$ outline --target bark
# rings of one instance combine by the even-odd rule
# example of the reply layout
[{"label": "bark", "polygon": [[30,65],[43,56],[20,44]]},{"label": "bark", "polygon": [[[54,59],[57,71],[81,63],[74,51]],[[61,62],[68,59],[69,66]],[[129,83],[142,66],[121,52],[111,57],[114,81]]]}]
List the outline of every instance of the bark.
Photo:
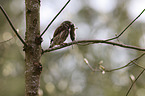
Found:
[{"label": "bark", "polygon": [[40,39],[36,37],[39,37],[40,33],[40,12],[39,14],[40,8],[40,1],[38,0],[25,0],[26,12],[26,28],[25,39],[27,46],[24,46],[25,54],[25,96],[38,96],[39,82],[40,76],[42,69],[41,62],[40,64],[41,50],[41,42],[38,42],[39,40]]}]

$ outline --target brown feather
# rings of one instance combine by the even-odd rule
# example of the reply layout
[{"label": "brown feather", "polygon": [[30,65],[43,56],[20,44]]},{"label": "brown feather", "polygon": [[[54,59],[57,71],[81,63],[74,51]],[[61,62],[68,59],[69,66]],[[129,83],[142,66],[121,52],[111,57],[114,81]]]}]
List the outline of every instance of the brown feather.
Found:
[{"label": "brown feather", "polygon": [[73,24],[69,21],[65,21],[62,23],[61,24],[55,31],[52,40],[51,38],[51,43],[50,48],[54,46],[55,45],[59,45],[65,41],[68,36],[69,32],[70,34],[70,35],[72,42],[75,38],[75,35],[74,30],[75,32],[74,24]]},{"label": "brown feather", "polygon": [[71,40],[74,41],[75,39],[75,30],[74,25],[71,25],[70,36]]}]

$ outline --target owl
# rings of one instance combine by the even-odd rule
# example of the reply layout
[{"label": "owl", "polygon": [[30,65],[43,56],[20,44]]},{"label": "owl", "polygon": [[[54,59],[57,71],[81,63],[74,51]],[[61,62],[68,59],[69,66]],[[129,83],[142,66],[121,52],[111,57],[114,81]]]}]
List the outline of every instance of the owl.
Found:
[{"label": "owl", "polygon": [[55,31],[53,35],[53,38],[51,40],[49,49],[50,48],[54,47],[53,46],[62,44],[67,38],[70,33],[70,37],[73,42],[75,39],[75,28],[73,23],[69,21],[65,21],[60,24],[60,25]]}]

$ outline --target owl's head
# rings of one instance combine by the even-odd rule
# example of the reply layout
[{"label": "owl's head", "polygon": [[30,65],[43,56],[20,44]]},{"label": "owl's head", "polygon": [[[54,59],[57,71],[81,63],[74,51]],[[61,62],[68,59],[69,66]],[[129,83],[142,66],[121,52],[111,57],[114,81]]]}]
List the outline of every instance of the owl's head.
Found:
[{"label": "owl's head", "polygon": [[75,27],[74,26],[74,24],[70,21],[64,21],[64,23],[63,21],[61,25],[66,26],[69,28]]}]

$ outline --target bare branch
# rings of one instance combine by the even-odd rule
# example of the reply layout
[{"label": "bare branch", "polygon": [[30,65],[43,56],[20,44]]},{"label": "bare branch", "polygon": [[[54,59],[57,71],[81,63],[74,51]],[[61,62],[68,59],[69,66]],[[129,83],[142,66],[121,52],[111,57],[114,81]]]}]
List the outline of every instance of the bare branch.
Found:
[{"label": "bare branch", "polygon": [[145,51],[145,49],[134,46],[122,44],[109,41],[103,40],[78,40],[80,41],[75,41],[67,43],[65,43],[59,46],[47,49],[48,50],[43,50],[42,54],[48,52],[54,51],[55,50],[62,49],[62,48],[76,44],[87,44],[85,43],[89,44],[102,43],[103,43],[115,46],[120,46],[120,47],[132,49],[140,51]]},{"label": "bare branch", "polygon": [[142,54],[133,60],[129,62],[129,63],[122,67],[114,69],[108,70],[104,69],[106,68],[101,65],[101,69],[99,70],[95,70],[98,68],[93,68],[89,63],[87,59],[85,57],[84,60],[85,62],[88,66],[93,72],[98,72],[99,71],[100,72],[101,70],[102,73],[115,71],[118,70],[122,69],[128,66],[133,63],[134,64],[138,66],[139,67],[143,68],[142,72],[140,73],[136,79],[135,79],[127,92],[126,96],[128,96],[129,93],[135,83],[138,79],[143,73],[145,70],[145,68],[139,65],[134,63],[136,61],[141,58],[141,57],[145,55],[145,53]]},{"label": "bare branch", "polygon": [[10,39],[3,41],[0,42],[0,44],[6,43],[7,42],[13,39],[13,37],[10,38]]},{"label": "bare branch", "polygon": [[8,21],[11,27],[17,36],[24,45],[27,46],[27,45],[20,35],[18,33],[16,29],[12,23],[10,19],[5,11],[0,4],[0,8],[3,13]]},{"label": "bare branch", "polygon": [[87,64],[90,69],[94,72],[98,71],[97,70],[91,66],[86,58],[84,58],[85,63]]},{"label": "bare branch", "polygon": [[101,70],[97,70],[97,68],[93,68],[89,63],[87,59],[85,57],[84,60],[85,62],[92,71],[94,72],[98,71],[96,72],[100,71],[98,72],[102,71],[100,72],[104,71],[105,72],[110,72],[122,69],[129,66],[130,64],[134,64],[139,67],[145,69],[145,68],[139,65],[134,63],[136,61],[145,55],[145,53],[142,54],[136,58],[125,65],[121,67],[109,70],[108,69],[104,69],[106,68],[102,65],[98,66],[101,67],[99,69]]},{"label": "bare branch", "polygon": [[52,20],[48,25],[45,30],[44,30],[40,36],[41,37],[43,35],[53,22],[59,15],[61,13],[71,0],[68,0],[67,2],[63,7]]},{"label": "bare branch", "polygon": [[145,69],[143,66],[139,65],[134,61],[133,60],[133,64],[134,64],[139,67],[143,69]]},{"label": "bare branch", "polygon": [[129,93],[135,83],[143,73],[145,70],[144,68],[134,81],[131,85],[129,89],[126,94],[126,96],[128,96]]},{"label": "bare branch", "polygon": [[[135,61],[136,61],[145,55],[145,53],[142,54],[136,58],[125,65],[119,68],[117,68],[109,70],[105,69],[104,71],[106,72],[110,72],[122,69],[128,66],[133,63],[133,65]],[[135,64],[135,65],[144,69],[143,67],[137,64]]]},{"label": "bare branch", "polygon": [[144,13],[145,9],[132,21],[128,26],[125,27],[125,28],[120,34],[112,38],[106,40],[106,41],[110,41],[118,38],[131,26],[140,16]]}]

